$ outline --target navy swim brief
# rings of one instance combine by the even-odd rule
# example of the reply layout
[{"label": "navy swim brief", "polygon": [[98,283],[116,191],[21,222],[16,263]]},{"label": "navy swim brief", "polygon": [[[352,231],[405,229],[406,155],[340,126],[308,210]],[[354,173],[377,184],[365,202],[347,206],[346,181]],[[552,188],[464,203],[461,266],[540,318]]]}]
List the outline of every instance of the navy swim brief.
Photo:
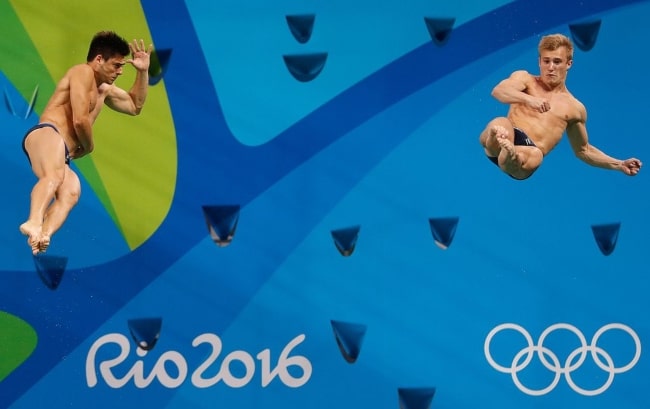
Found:
[{"label": "navy swim brief", "polygon": [[[24,152],[31,164],[31,159],[30,161],[29,155],[25,147],[25,142],[30,133],[38,129],[45,127],[49,127],[53,129],[58,133],[60,133],[54,124],[48,123],[40,123],[30,128],[27,132],[26,132],[22,142],[22,148]],[[69,153],[67,146],[65,146],[65,163],[69,165],[71,159]]]}]

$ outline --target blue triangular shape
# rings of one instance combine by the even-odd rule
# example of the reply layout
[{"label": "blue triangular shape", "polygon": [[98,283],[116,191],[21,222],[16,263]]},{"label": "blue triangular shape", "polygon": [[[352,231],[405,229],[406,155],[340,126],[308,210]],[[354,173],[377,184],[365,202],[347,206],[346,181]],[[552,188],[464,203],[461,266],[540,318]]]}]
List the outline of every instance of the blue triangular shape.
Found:
[{"label": "blue triangular shape", "polygon": [[331,234],[334,240],[335,245],[338,251],[344,256],[350,256],[355,249],[359,231],[361,226],[354,226],[352,227],[334,230],[331,231]]},{"label": "blue triangular shape", "polygon": [[203,206],[204,217],[212,240],[219,246],[223,247],[228,245],[231,243],[235,233],[239,218],[240,206],[238,205],[217,205],[213,206]]},{"label": "blue triangular shape", "polygon": [[362,343],[366,332],[367,326],[362,324],[358,324],[331,320],[332,327],[337,345],[343,357],[348,363],[355,363],[360,353]]},{"label": "blue triangular shape", "polygon": [[128,320],[128,325],[131,336],[138,347],[146,351],[153,349],[159,338],[162,324],[162,318],[145,318],[143,319],[134,319]]},{"label": "blue triangular shape", "polygon": [[298,42],[302,44],[307,43],[310,39],[312,34],[315,18],[315,14],[306,14],[302,15],[287,15],[286,18],[289,28],[294,37]]},{"label": "blue triangular shape", "polygon": [[432,234],[436,245],[443,249],[447,249],[451,244],[454,237],[459,219],[458,217],[451,217],[449,218],[430,218],[429,222]]},{"label": "blue triangular shape", "polygon": [[324,67],[328,54],[326,53],[307,53],[309,54],[284,55],[283,58],[288,69],[292,76],[299,81],[303,82],[307,82],[311,81],[318,76]]},{"label": "blue triangular shape", "polygon": [[43,255],[35,255],[34,260],[36,269],[39,276],[45,285],[52,290],[56,290],[61,282],[65,270],[67,265],[68,258],[66,257]]},{"label": "blue triangular shape", "polygon": [[434,386],[427,388],[398,388],[398,394],[400,409],[429,409],[436,390]]},{"label": "blue triangular shape", "polygon": [[11,102],[11,100],[6,89],[5,88],[3,93],[6,107],[10,114],[16,116],[16,112]]},{"label": "blue triangular shape", "polygon": [[149,71],[149,85],[154,85],[158,83],[163,77],[168,65],[172,53],[172,49],[160,49],[152,51]]},{"label": "blue triangular shape", "polygon": [[619,233],[620,226],[620,222],[616,223],[597,225],[592,225],[592,231],[598,246],[602,253],[606,256],[610,255],[614,251],[617,241]]},{"label": "blue triangular shape", "polygon": [[573,40],[577,47],[584,51],[590,51],[595,45],[601,24],[601,20],[597,20],[595,21],[580,23],[570,24],[569,27]]},{"label": "blue triangular shape", "polygon": [[448,40],[452,30],[455,22],[455,18],[437,18],[425,17],[424,19],[428,31],[432,39],[435,44],[441,46],[445,44]]}]

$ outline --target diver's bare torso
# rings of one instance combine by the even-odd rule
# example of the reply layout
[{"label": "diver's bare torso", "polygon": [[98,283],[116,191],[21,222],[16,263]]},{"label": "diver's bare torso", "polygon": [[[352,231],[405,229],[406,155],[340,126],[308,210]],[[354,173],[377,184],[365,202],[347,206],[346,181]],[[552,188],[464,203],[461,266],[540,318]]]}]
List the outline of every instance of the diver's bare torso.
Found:
[{"label": "diver's bare torso", "polygon": [[544,155],[548,154],[558,143],[567,127],[574,122],[582,120],[581,115],[582,104],[565,88],[550,91],[537,77],[530,75],[526,85],[525,93],[540,98],[544,98],[548,101],[551,108],[546,112],[540,112],[522,103],[518,104],[512,104],[508,113],[508,118],[514,126],[524,131]]},{"label": "diver's bare torso", "polygon": [[[70,152],[72,157],[78,156],[78,150],[81,144],[75,132],[74,127],[70,95],[71,91],[70,86],[70,71],[77,69],[85,69],[82,65],[71,68],[65,76],[59,81],[51,98],[44,110],[40,118],[40,122],[45,123],[50,123],[56,126],[67,147]],[[102,108],[109,89],[114,85],[103,83],[98,87],[94,85],[87,90],[89,98],[89,113],[91,124],[94,123]]]}]

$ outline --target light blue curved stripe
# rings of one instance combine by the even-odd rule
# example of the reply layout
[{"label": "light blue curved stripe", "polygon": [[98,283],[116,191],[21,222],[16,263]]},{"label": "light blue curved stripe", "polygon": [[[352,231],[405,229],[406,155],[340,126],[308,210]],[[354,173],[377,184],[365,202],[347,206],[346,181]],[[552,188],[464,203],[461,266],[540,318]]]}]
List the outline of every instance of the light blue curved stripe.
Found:
[{"label": "light blue curved stripe", "polygon": [[[504,0],[449,2],[433,2],[429,0],[413,0],[405,8],[399,0],[368,1],[364,0],[338,0],[323,2],[312,0],[305,2],[271,2],[263,0],[227,3],[207,1],[186,2],[206,58],[214,86],[217,90],[226,121],[233,135],[242,143],[248,145],[259,145],[272,139],[297,121],[352,85],[399,57],[431,40],[424,22],[424,16],[457,18],[455,27],[509,2]],[[283,54],[328,52],[326,67],[316,79],[308,83],[300,83],[290,75],[282,59]],[[307,44],[301,45],[292,37],[285,18],[286,14],[314,13],[316,16],[312,38]]]}]

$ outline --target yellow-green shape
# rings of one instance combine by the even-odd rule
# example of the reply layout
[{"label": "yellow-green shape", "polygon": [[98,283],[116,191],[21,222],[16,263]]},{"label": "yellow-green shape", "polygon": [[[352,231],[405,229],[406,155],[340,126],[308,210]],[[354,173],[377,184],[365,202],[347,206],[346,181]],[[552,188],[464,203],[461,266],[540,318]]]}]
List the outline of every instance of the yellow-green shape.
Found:
[{"label": "yellow-green shape", "polygon": [[20,318],[6,312],[0,311],[0,383],[4,379],[27,359],[32,353],[36,347],[38,340],[35,330],[26,322]]},{"label": "yellow-green shape", "polygon": [[[140,116],[132,117],[104,109],[93,126],[95,151],[89,156],[74,162],[113,219],[131,249],[138,247],[152,235],[167,215],[174,195],[177,171],[176,138],[172,116],[163,80],[150,88],[145,106]],[[93,2],[85,0],[49,0],[46,5],[39,1],[11,0],[12,11],[7,5],[0,5],[0,22],[5,32],[10,25],[15,38],[0,40],[0,52],[5,56],[12,55],[16,60],[2,58],[0,68],[22,94],[28,99],[35,85],[39,84],[39,96],[35,110],[41,112],[58,79],[73,65],[85,62],[89,43],[95,33],[102,30],[113,30],[129,41],[142,38],[149,44],[152,38],[140,2],[136,0],[113,0],[105,2]],[[135,72],[128,64],[124,73],[115,83],[127,91],[133,83]],[[23,27],[22,32],[17,21],[10,21],[16,15]]]}]

